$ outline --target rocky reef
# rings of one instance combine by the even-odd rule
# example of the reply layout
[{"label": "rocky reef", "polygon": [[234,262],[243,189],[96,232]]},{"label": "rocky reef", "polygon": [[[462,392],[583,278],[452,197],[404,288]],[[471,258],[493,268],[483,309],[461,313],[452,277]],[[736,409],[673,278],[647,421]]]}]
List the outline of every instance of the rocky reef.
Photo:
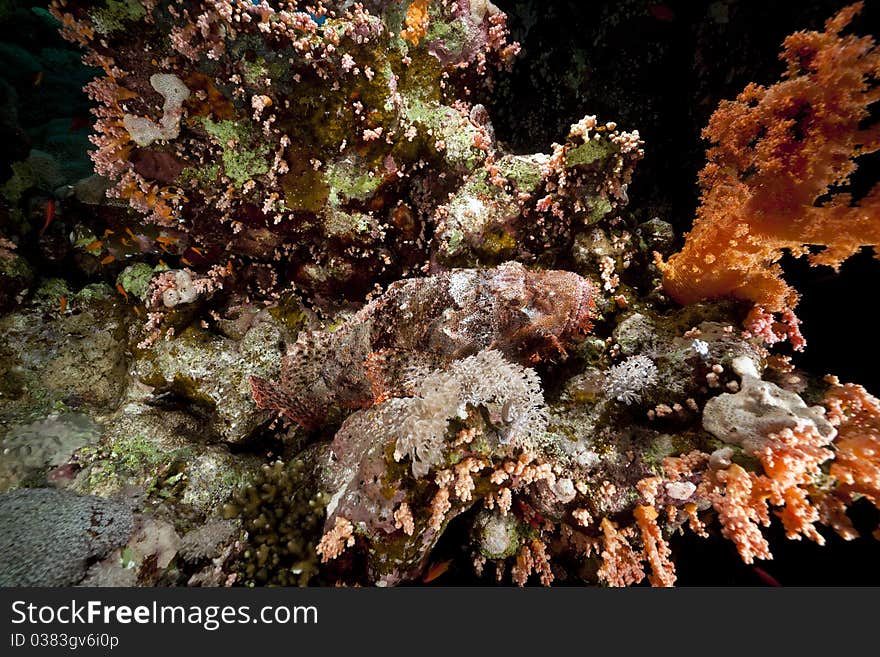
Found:
[{"label": "rocky reef", "polygon": [[[712,140],[695,231],[683,241],[671,223],[629,206],[629,189],[646,146],[636,127],[584,115],[542,153],[518,154],[497,137],[485,99],[504,78],[521,48],[509,39],[506,13],[486,0],[253,1],[249,0],[56,0],[19,18],[41,30],[56,30],[82,53],[90,111],[91,166],[82,166],[85,149],[24,149],[5,171],[0,238],[0,580],[5,585],[393,585],[440,580],[451,570],[467,582],[673,586],[677,579],[674,536],[719,536],[730,541],[745,564],[773,556],[765,528],[780,524],[786,537],[824,543],[832,532],[850,541],[860,536],[847,509],[880,504],[880,402],[863,387],[800,370],[791,350],[804,347],[793,308],[798,295],[778,278],[782,248],[799,255],[818,243],[828,250],[815,264],[838,264],[880,235],[875,191],[839,193],[861,160],[879,145],[868,107],[877,100],[875,43],[846,31],[861,5],[840,10],[820,31],[796,33],[785,42],[786,80],[745,92],[717,110],[706,136]],[[811,98],[831,98],[839,114],[810,121]],[[770,305],[752,290],[755,281],[786,294],[786,304]],[[59,141],[30,125],[27,139],[45,148]],[[801,203],[785,191],[811,176]],[[19,116],[9,116],[3,130],[23,131]]]}]

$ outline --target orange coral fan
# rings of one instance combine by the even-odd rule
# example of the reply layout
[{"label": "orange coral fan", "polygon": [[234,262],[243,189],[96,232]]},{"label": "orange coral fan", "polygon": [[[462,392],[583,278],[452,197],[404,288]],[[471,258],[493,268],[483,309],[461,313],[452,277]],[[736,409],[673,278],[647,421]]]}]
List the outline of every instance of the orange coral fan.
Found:
[{"label": "orange coral fan", "polygon": [[797,257],[808,253],[808,244],[826,247],[810,256],[810,263],[836,267],[862,247],[880,245],[880,183],[858,202],[839,190],[856,168],[854,158],[880,149],[880,125],[861,126],[869,116],[869,106],[880,98],[876,82],[880,65],[880,54],[872,38],[839,34],[863,6],[857,3],[842,10],[826,23],[825,32],[797,32],[786,38],[780,58],[788,65],[781,82],[768,87],[750,83],[735,101],[722,101],[702,135],[714,144],[707,152],[708,161],[699,178],[703,196],[696,220],[682,251],[660,265],[664,275],[664,289],[677,301],[684,304],[727,295],[752,302],[766,313],[787,313],[787,321],[796,331],[791,311],[799,295],[782,280],[778,262],[785,248]]},{"label": "orange coral fan", "polygon": [[674,565],[670,560],[671,551],[667,542],[662,536],[661,530],[657,523],[658,514],[654,506],[638,505],[634,512],[635,519],[641,531],[644,548],[644,555],[653,570],[649,576],[649,580],[652,586],[670,587],[674,585],[676,578]]},{"label": "orange coral fan", "polygon": [[832,379],[833,385],[825,397],[829,420],[838,425],[838,436],[835,442],[837,453],[829,472],[835,481],[834,489],[822,500],[820,507],[823,522],[830,525],[845,539],[855,538],[856,534],[844,512],[847,505],[859,497],[864,497],[876,507],[880,507],[880,401],[868,393],[863,387],[852,384],[840,385],[836,379]]},{"label": "orange coral fan", "polygon": [[618,531],[614,524],[604,517],[600,525],[603,536],[602,564],[597,573],[598,577],[612,587],[624,587],[641,581],[645,574],[639,558],[630,545],[624,532]]},{"label": "orange coral fan", "polygon": [[420,39],[426,36],[429,24],[428,7],[430,0],[413,0],[407,9],[405,17],[405,28],[400,35],[403,39],[409,42],[413,45],[417,45]]},{"label": "orange coral fan", "polygon": [[[824,519],[823,508],[825,495],[814,488],[814,483],[822,474],[821,465],[833,457],[835,453],[826,448],[831,437],[821,435],[814,427],[804,425],[788,429],[769,435],[764,446],[756,455],[763,466],[764,474],[752,473],[735,463],[713,470],[710,456],[697,452],[678,458],[666,458],[663,463],[666,474],[672,478],[689,478],[698,468],[710,467],[702,474],[697,496],[709,500],[717,513],[722,535],[733,542],[744,562],[751,564],[756,559],[772,559],[769,545],[760,530],[770,524],[770,507],[777,507],[776,513],[783,522],[787,539],[798,539],[804,536],[823,546],[825,540],[815,527],[815,523]],[[703,534],[703,527],[691,509],[688,513],[692,528],[699,534]]]}]

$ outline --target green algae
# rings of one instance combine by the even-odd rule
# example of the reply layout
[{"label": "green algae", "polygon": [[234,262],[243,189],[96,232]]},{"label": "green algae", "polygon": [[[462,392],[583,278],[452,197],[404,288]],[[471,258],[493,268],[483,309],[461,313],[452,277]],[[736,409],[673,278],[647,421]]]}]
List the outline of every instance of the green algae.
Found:
[{"label": "green algae", "polygon": [[524,193],[534,192],[543,181],[541,170],[541,159],[533,156],[524,156],[510,155],[502,158],[498,163],[499,174],[514,184],[519,192]]},{"label": "green algae", "polygon": [[202,123],[205,129],[222,147],[222,154],[223,172],[239,190],[248,181],[260,175],[268,173],[270,166],[268,159],[271,149],[269,145],[255,138],[252,126],[241,121],[226,120],[215,122],[208,118],[202,118]]},{"label": "green algae", "polygon": [[351,200],[364,201],[371,197],[382,183],[382,177],[375,172],[365,167],[363,162],[353,157],[347,157],[329,164],[326,171],[325,179],[329,188],[329,201],[332,206],[339,206],[345,201]]},{"label": "green algae", "polygon": [[147,14],[143,4],[137,0],[106,0],[105,5],[92,11],[90,17],[98,34],[107,35],[127,28],[127,23],[139,20]]},{"label": "green algae", "polygon": [[122,271],[117,278],[117,284],[121,286],[127,293],[143,300],[146,296],[147,289],[156,269],[145,263],[135,263]]},{"label": "green algae", "polygon": [[578,146],[567,151],[565,157],[566,167],[570,168],[592,164],[602,160],[606,159],[617,151],[617,146],[604,139],[591,139],[586,142]]}]

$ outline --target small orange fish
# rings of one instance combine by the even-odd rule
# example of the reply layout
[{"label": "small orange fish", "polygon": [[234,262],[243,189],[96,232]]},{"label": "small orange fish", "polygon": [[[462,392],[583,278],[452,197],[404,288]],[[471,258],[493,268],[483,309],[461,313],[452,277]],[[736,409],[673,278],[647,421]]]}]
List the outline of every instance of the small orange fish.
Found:
[{"label": "small orange fish", "polygon": [[228,274],[231,275],[233,274],[233,268],[231,259],[229,259],[226,264],[226,269]]},{"label": "small orange fish", "polygon": [[45,212],[45,219],[44,224],[39,233],[40,236],[42,236],[55,217],[55,212],[56,208],[54,199],[49,199],[47,202]]},{"label": "small orange fish", "polygon": [[158,263],[161,267],[166,268],[168,268],[168,265],[160,258],[158,261]]},{"label": "small orange fish", "polygon": [[140,316],[142,315],[142,311],[141,310],[138,306],[134,306],[134,309],[137,315]]},{"label": "small orange fish", "polygon": [[85,249],[88,251],[94,251],[99,250],[103,246],[103,242],[99,240],[86,245]]},{"label": "small orange fish", "polygon": [[204,258],[204,254],[202,250],[199,248],[191,245],[190,250],[194,252],[201,257]]},{"label": "small orange fish", "polygon": [[103,235],[102,238],[106,239],[108,236],[114,234],[114,231],[108,228],[105,230]]},{"label": "small orange fish", "polygon": [[62,315],[66,313],[65,312],[67,307],[67,299],[66,295],[62,295],[60,298],[60,312]]},{"label": "small orange fish", "polygon": [[43,79],[45,73],[41,70],[42,71],[38,71],[34,78],[33,86],[38,87],[41,83]]},{"label": "small orange fish", "polygon": [[136,240],[137,239],[133,232],[132,232],[130,228],[126,227],[125,230],[125,232],[134,240]]},{"label": "small orange fish", "polygon": [[156,238],[157,242],[161,244],[175,244],[179,242],[179,238],[177,237],[161,235]]},{"label": "small orange fish", "polygon": [[112,263],[115,259],[116,258],[112,254],[107,256],[100,261],[100,264],[105,265]]},{"label": "small orange fish", "polygon": [[123,295],[126,301],[127,302],[128,302],[129,298],[127,293],[121,284],[117,284],[116,288],[119,293]]},{"label": "small orange fish", "polygon": [[423,583],[428,583],[438,578],[447,572],[453,560],[447,560],[440,562],[436,562],[427,569],[422,579]]},{"label": "small orange fish", "polygon": [[187,266],[193,266],[193,264],[191,261],[184,257],[182,257],[181,260],[182,263]]},{"label": "small orange fish", "polygon": [[139,94],[136,92],[121,86],[117,86],[116,91],[116,100],[119,101],[127,100],[139,97]]}]

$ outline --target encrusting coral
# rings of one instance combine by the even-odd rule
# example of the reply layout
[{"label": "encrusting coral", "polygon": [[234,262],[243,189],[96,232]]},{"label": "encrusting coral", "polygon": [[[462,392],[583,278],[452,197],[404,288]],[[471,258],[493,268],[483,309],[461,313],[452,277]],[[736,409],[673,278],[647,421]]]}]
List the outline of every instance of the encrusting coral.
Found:
[{"label": "encrusting coral", "polygon": [[872,38],[841,34],[863,5],[856,2],[827,21],[824,32],[797,32],[786,38],[780,58],[787,64],[782,81],[768,87],[750,83],[734,101],[722,101],[702,135],[713,143],[707,153],[708,162],[699,177],[702,195],[697,217],[681,252],[660,265],[664,275],[664,289],[677,301],[684,304],[728,295],[755,304],[748,322],[771,341],[790,337],[795,348],[803,345],[793,311],[799,295],[783,281],[779,261],[785,250],[796,256],[809,255],[810,264],[837,267],[862,247],[880,245],[880,185],[876,185],[859,200],[845,190],[859,157],[880,149],[880,125],[869,122],[872,104],[878,100],[876,80],[880,54]]},{"label": "encrusting coral", "polygon": [[375,285],[414,273],[431,260],[461,267],[473,263],[472,251],[488,266],[513,258],[535,260],[545,250],[571,242],[578,227],[617,211],[625,202],[627,184],[641,153],[638,133],[624,133],[588,117],[551,156],[512,156],[500,151],[483,107],[469,99],[471,88],[491,87],[490,69],[509,65],[519,46],[506,43],[506,15],[490,2],[408,2],[385,0],[361,4],[200,0],[186,3],[136,2],[111,25],[102,20],[102,0],[59,0],[51,6],[67,38],[87,48],[86,63],[104,71],[86,89],[97,105],[93,157],[96,171],[111,180],[108,196],[122,199],[145,217],[132,237],[141,247],[204,269],[216,264],[250,277],[239,261],[273,263],[272,279],[255,281],[253,293],[273,297],[290,281],[317,299],[359,299]]}]

